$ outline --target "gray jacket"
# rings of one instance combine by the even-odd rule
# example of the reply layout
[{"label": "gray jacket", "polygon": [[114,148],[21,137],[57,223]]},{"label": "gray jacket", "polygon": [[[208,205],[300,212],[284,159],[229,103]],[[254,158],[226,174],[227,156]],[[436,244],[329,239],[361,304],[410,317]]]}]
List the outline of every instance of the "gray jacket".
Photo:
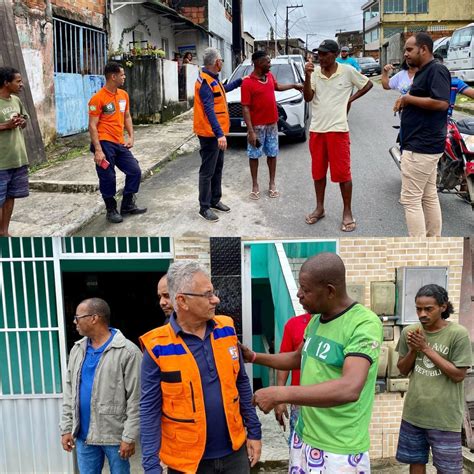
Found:
[{"label": "gray jacket", "polygon": [[[90,425],[86,443],[94,445],[118,445],[122,440],[129,443],[137,441],[139,433],[139,416],[140,376],[142,353],[135,344],[125,338],[118,329],[111,342],[103,352],[95,373],[91,397],[91,406]],[[79,430],[79,395],[81,371],[87,348],[87,336],[76,342],[70,353],[66,379],[64,386],[64,396],[60,426],[61,434],[72,433],[75,438]]]}]

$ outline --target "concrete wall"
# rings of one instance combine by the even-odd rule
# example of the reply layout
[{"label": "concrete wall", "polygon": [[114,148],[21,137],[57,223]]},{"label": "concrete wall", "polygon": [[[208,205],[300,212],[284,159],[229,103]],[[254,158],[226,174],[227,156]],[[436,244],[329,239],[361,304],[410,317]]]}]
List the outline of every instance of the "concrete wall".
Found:
[{"label": "concrete wall", "polygon": [[[109,51],[117,50],[122,41],[122,48],[125,52],[129,52],[129,42],[133,41],[133,32],[124,33],[124,31],[134,26],[134,30],[143,33],[143,39],[148,41],[159,48],[162,48],[162,39],[168,40],[169,50],[167,59],[171,59],[176,48],[175,43],[175,39],[172,21],[162,17],[150,10],[138,5],[128,5],[115,12],[110,18],[110,26]],[[139,19],[143,24],[138,24]]]},{"label": "concrete wall", "polygon": [[177,66],[176,62],[168,60],[162,60],[163,68],[163,103],[166,105],[172,102],[179,102],[178,72]]},{"label": "concrete wall", "polygon": [[194,98],[195,85],[199,72],[199,67],[194,65],[188,65],[183,66],[185,67],[186,87],[186,94],[188,101]]}]

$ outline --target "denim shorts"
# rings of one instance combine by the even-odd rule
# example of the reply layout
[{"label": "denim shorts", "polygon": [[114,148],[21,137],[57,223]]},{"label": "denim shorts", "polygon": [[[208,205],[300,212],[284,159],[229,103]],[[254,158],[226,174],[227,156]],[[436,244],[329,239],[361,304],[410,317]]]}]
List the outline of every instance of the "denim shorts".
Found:
[{"label": "denim shorts", "polygon": [[257,159],[264,155],[268,157],[277,157],[279,150],[278,126],[275,122],[274,124],[253,126],[257,137],[260,142],[261,147],[254,147],[248,143],[247,150],[247,154],[250,159]]},{"label": "denim shorts", "polygon": [[29,196],[28,165],[26,165],[19,168],[0,170],[0,207],[2,207],[7,198],[21,198]]},{"label": "denim shorts", "polygon": [[430,447],[431,448],[433,459],[433,464],[437,469],[440,474],[450,473],[451,474],[462,474],[463,470],[463,463],[461,441],[461,433],[420,428],[402,420],[400,430],[396,458],[399,462],[407,464],[428,464]]}]

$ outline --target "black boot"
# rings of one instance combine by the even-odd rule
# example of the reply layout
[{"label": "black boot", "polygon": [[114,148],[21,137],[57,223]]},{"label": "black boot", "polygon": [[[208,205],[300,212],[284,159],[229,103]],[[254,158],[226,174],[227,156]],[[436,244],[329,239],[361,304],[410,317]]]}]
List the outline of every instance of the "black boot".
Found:
[{"label": "black boot", "polygon": [[106,206],[107,213],[106,214],[106,220],[112,223],[121,223],[123,220],[122,216],[118,213],[117,208],[116,200],[113,198],[104,198],[104,199]]},{"label": "black boot", "polygon": [[123,197],[122,201],[120,214],[123,215],[129,214],[133,215],[140,214],[147,212],[147,208],[141,208],[137,207],[135,202],[135,198],[133,194],[124,194]]}]

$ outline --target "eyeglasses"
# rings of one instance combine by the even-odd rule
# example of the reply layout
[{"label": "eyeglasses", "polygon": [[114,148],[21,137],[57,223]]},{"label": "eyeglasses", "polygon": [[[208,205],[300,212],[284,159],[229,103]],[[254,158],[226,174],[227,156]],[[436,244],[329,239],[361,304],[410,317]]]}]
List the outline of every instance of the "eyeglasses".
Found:
[{"label": "eyeglasses", "polygon": [[218,297],[219,295],[219,291],[217,290],[213,290],[215,291],[210,291],[203,293],[193,293],[185,292],[179,294],[189,296],[204,297],[210,299],[214,297]]},{"label": "eyeglasses", "polygon": [[75,315],[73,319],[75,323],[76,322],[77,323],[80,319],[92,316],[96,315],[95,314],[95,313],[93,314],[79,315]]}]

